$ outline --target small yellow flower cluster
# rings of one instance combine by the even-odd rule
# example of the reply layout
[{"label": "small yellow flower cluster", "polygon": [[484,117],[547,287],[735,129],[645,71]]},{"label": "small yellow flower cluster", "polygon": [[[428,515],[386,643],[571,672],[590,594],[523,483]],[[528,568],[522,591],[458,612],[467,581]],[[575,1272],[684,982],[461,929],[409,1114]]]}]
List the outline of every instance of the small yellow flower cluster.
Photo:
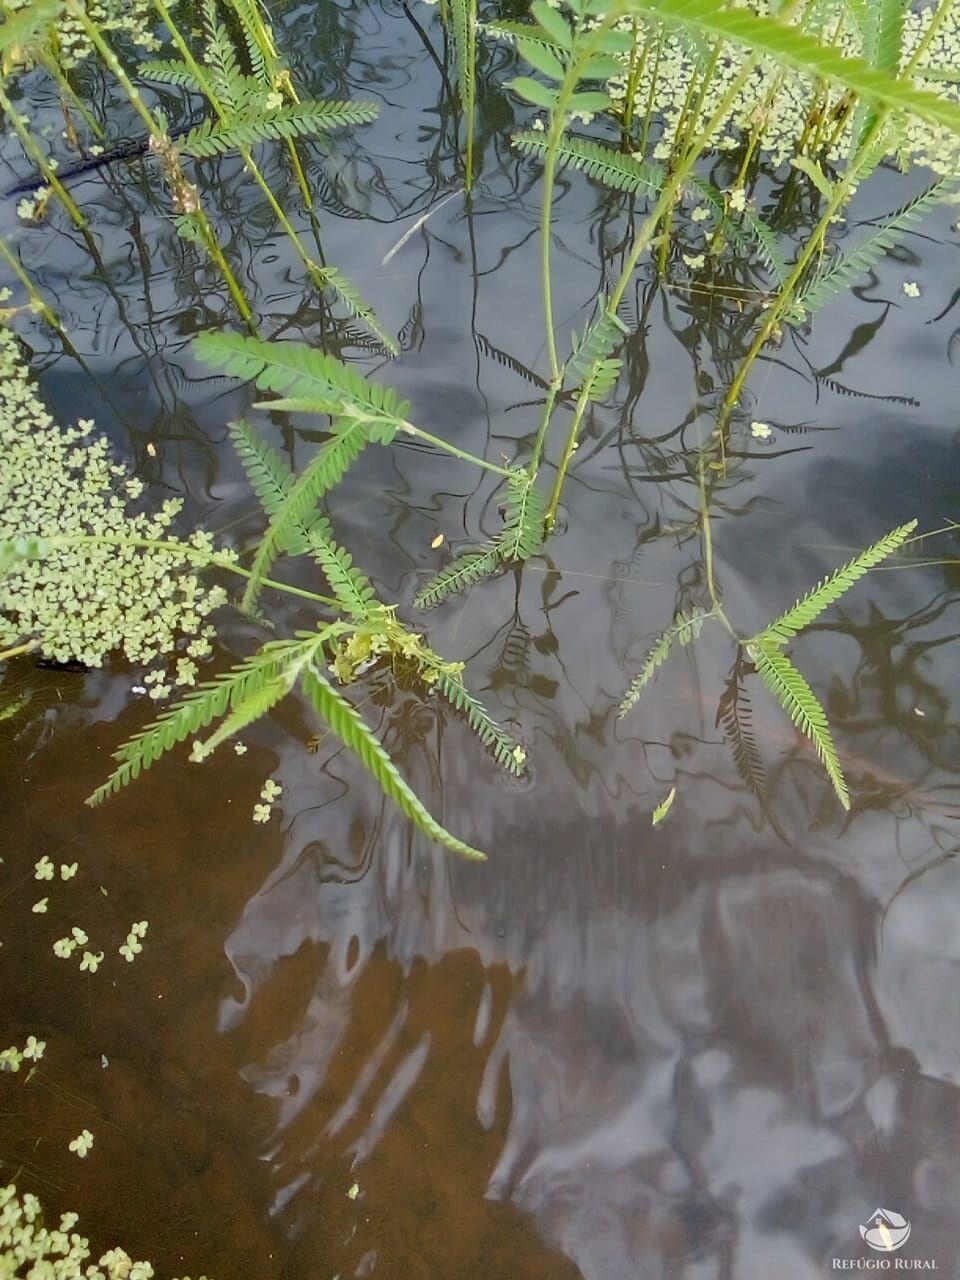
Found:
[{"label": "small yellow flower cluster", "polygon": [[[155,515],[128,513],[127,506],[140,483],[127,477],[125,468],[111,461],[107,441],[92,437],[93,422],[81,420],[74,429],[60,429],[37,397],[14,335],[0,328],[0,542],[59,536],[108,539],[58,548],[55,556],[19,562],[0,581],[0,649],[33,640],[44,655],[59,661],[75,660],[99,668],[110,651],[118,651],[133,664],[148,664],[174,653],[180,642],[187,651],[177,657],[176,683],[194,684],[197,674],[196,659],[209,654],[215,629],[206,619],[227,597],[220,587],[206,588],[197,573],[198,557],[167,546],[143,547],[123,544],[124,540],[163,543],[169,540],[181,503],[169,499]],[[206,557],[213,550],[209,535],[195,533],[189,543]],[[169,684],[158,683],[150,691],[157,699],[169,693]]]}]

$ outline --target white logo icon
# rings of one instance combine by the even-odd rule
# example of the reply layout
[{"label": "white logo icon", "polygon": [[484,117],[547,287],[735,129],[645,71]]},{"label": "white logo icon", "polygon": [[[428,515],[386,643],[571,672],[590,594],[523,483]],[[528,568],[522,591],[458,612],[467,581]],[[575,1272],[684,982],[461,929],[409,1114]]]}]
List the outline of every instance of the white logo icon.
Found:
[{"label": "white logo icon", "polygon": [[893,1211],[877,1208],[866,1225],[860,1225],[859,1229],[862,1239],[873,1249],[884,1252],[892,1252],[900,1248],[909,1239],[911,1232],[911,1225],[908,1219]]}]

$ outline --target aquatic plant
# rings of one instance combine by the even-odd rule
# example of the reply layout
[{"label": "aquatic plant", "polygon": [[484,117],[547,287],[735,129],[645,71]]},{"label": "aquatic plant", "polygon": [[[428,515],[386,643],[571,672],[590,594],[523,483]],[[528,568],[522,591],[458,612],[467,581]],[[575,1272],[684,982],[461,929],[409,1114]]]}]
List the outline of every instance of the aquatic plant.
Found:
[{"label": "aquatic plant", "polygon": [[149,665],[179,652],[179,681],[195,670],[195,661],[209,654],[215,629],[209,618],[228,598],[222,586],[203,584],[194,569],[212,551],[212,540],[202,533],[193,534],[185,555],[168,543],[182,504],[169,498],[155,514],[135,509],[145,486],[111,458],[108,443],[95,435],[92,420],[61,429],[39,398],[14,334],[0,326],[0,543],[52,538],[70,539],[53,561],[18,559],[0,583],[0,660],[27,649],[62,663],[72,659],[97,668],[115,651],[135,665]]},{"label": "aquatic plant", "polygon": [[150,1280],[155,1274],[153,1266],[147,1261],[133,1259],[121,1246],[113,1247],[92,1263],[89,1240],[78,1232],[79,1216],[74,1212],[63,1212],[56,1227],[47,1227],[41,1201],[31,1192],[20,1192],[15,1184],[0,1188],[0,1276],[5,1280],[41,1280],[76,1280],[81,1276],[89,1280]]},{"label": "aquatic plant", "polygon": [[[4,76],[0,80],[0,106],[42,179],[43,187],[21,202],[21,215],[30,220],[42,219],[49,197],[56,196],[79,228],[86,229],[84,215],[64,186],[55,165],[29,130],[29,118],[16,110],[1,80],[39,64],[57,79],[65,101],[76,102],[86,123],[100,139],[104,133],[89,110],[79,101],[65,73],[95,53],[114,76],[146,129],[146,142],[167,185],[174,208],[173,224],[179,235],[205,252],[219,271],[242,318],[253,325],[252,308],[218,240],[198,186],[184,173],[184,159],[201,160],[236,151],[264,196],[316,288],[331,289],[352,314],[364,321],[391,354],[397,351],[396,341],[379,326],[372,309],[334,266],[322,264],[310,254],[252,154],[253,146],[279,140],[287,145],[306,208],[311,209],[311,192],[295,145],[296,139],[313,138],[337,128],[367,123],[378,114],[373,102],[313,102],[300,99],[261,8],[250,0],[230,0],[229,6],[240,32],[236,39],[221,19],[212,0],[201,3],[202,29],[187,35],[166,0],[106,0],[105,5],[90,6],[77,0],[43,0],[20,7],[0,34]],[[164,113],[149,103],[110,40],[111,34],[135,34],[142,47],[155,52],[163,49],[153,30],[145,27],[145,13],[152,11],[162,20],[177,56],[141,62],[137,76],[202,94],[214,114],[175,139]],[[64,55],[65,46],[76,54]]]},{"label": "aquatic plant", "polygon": [[[199,763],[297,689],[328,728],[353,751],[395,805],[429,836],[464,856],[482,858],[481,853],[440,826],[417,797],[356,709],[328,677],[348,686],[379,661],[402,662],[416,672],[425,694],[435,690],[460,714],[504,769],[521,773],[525,754],[463,686],[461,663],[446,662],[399,620],[337,541],[318,504],[367,445],[389,443],[398,430],[444,445],[405,420],[406,407],[390,390],[368,382],[339,362],[299,344],[270,344],[237,335],[208,334],[196,341],[198,356],[288,395],[268,403],[274,408],[333,414],[334,435],[298,477],[245,421],[233,424],[232,438],[269,523],[248,570],[232,552],[216,550],[211,536],[198,531],[186,543],[170,535],[180,505],[170,500],[157,517],[130,516],[112,489],[126,473],[110,459],[104,441],[86,442],[93,424],[61,432],[37,400],[11,334],[0,332],[0,465],[0,494],[8,498],[0,526],[0,615],[6,660],[33,649],[56,658],[100,665],[114,648],[133,662],[172,661],[187,643],[176,663],[176,683],[196,683],[196,658],[210,652],[215,626],[203,620],[228,598],[223,587],[202,587],[198,570],[214,569],[246,579],[240,607],[250,613],[267,587],[311,601],[328,616],[312,631],[298,631],[293,639],[271,641],[226,672],[202,683],[116,751],[117,768],[87,801],[97,805],[150,767],[176,745],[192,739],[191,761]],[[331,589],[330,597],[267,577],[278,557],[308,554],[321,566]],[[153,682],[152,698],[169,696],[169,684]],[[127,494],[140,496],[141,482],[125,479]],[[197,736],[215,720],[221,723],[206,739]]]},{"label": "aquatic plant", "polygon": [[[798,729],[812,743],[843,807],[849,809],[849,794],[825,711],[803,675],[783,652],[783,648],[856,584],[866,573],[901,547],[916,528],[916,519],[898,527],[823,580],[759,632],[749,637],[739,636],[728,619],[719,598],[713,576],[708,519],[704,524],[708,564],[708,585],[712,606],[679,615],[672,625],[657,639],[619,706],[620,718],[628,714],[676,645],[686,646],[696,639],[707,620],[720,621]],[[731,736],[738,745],[734,756],[751,790],[759,791],[752,739],[738,732],[735,724]],[[725,714],[721,706],[717,720]]]}]

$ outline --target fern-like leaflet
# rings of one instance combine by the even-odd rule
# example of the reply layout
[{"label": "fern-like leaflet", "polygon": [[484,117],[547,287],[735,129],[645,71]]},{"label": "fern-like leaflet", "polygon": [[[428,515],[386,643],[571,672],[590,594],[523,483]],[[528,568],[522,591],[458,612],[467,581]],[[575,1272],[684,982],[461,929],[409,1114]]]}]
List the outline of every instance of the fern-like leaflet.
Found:
[{"label": "fern-like leaflet", "polygon": [[[664,179],[664,170],[658,163],[641,161],[591,140],[564,135],[559,141],[556,150],[558,168],[570,168],[582,171],[588,177],[612,189],[629,193],[641,193],[653,196],[659,195]],[[533,131],[525,131],[512,136],[512,143],[522,154],[543,157],[549,148],[544,133]]]},{"label": "fern-like leaflet", "polygon": [[497,551],[501,559],[508,562],[522,562],[537,552],[542,544],[544,532],[544,500],[542,492],[537,488],[534,477],[524,470],[518,470],[509,477],[507,484],[506,513],[504,527],[496,542]]},{"label": "fern-like leaflet", "polygon": [[[273,563],[312,516],[318,500],[338,482],[363,449],[375,437],[366,422],[356,419],[348,419],[318,452],[294,483],[279,509],[273,515],[255,556],[241,606],[246,612],[252,609],[263,581]],[[386,439],[382,430],[376,434],[379,442],[388,443],[392,435]]]},{"label": "fern-like leaflet", "polygon": [[501,563],[523,562],[539,550],[543,542],[545,509],[543,493],[536,487],[534,475],[519,467],[508,477],[504,526],[497,538],[480,548],[460,555],[416,594],[414,602],[416,608],[430,608],[495,572]]},{"label": "fern-like leaflet", "polygon": [[905,232],[917,224],[932,207],[957,190],[956,178],[940,180],[888,219],[880,229],[853,250],[842,256],[817,277],[793,299],[787,313],[789,319],[797,321],[814,314],[835,297],[846,291],[872,268],[874,264],[901,241]]},{"label": "fern-like leaflet", "polygon": [[110,776],[87,800],[87,804],[96,805],[137,777],[177,744],[195,735],[214,720],[241,706],[270,686],[294,663],[303,657],[304,641],[285,641],[264,646],[258,653],[187,694],[182,701],[166,710],[153,722],[120,747],[113,755],[119,765]]},{"label": "fern-like leaflet", "polygon": [[254,380],[260,389],[285,394],[286,398],[264,406],[282,410],[324,413],[363,420],[372,428],[379,425],[387,436],[404,427],[409,404],[401,400],[390,388],[368,381],[337,359],[316,350],[304,343],[267,342],[244,335],[212,332],[200,334],[194,341],[192,350],[202,362],[221,367],[228,373],[246,380]]},{"label": "fern-like leaflet", "polygon": [[834,603],[871,569],[898,549],[916,528],[917,521],[913,520],[892,531],[848,563],[823,580],[794,605],[755,636],[749,643],[761,645],[768,649],[785,644],[811,623],[830,605]]},{"label": "fern-like leaflet", "polygon": [[729,215],[724,201],[715,188],[692,173],[687,180],[688,187],[705,203],[711,208],[724,235],[742,251],[748,252],[752,247],[756,248],[764,265],[778,285],[782,286],[788,277],[789,271],[773,230],[747,206],[734,218]]},{"label": "fern-like leaflet", "polygon": [[341,126],[367,123],[377,116],[377,104],[358,101],[332,101],[295,104],[279,108],[268,115],[258,112],[231,117],[227,124],[215,124],[205,121],[188,132],[178,145],[183,153],[194,158],[207,158],[254,146],[261,142],[314,136]]},{"label": "fern-like leaflet", "polygon": [[345,305],[351,314],[364,322],[371,331],[380,341],[386,350],[395,356],[399,354],[399,346],[395,338],[382,327],[373,310],[354,286],[337,268],[331,266],[315,267],[313,274],[318,282],[331,288]]},{"label": "fern-like leaflet", "polygon": [[439,672],[432,684],[455,710],[465,715],[468,724],[483,744],[490,749],[499,765],[518,777],[523,771],[525,754],[519,744],[494,721],[484,706],[467,689],[460,678],[445,672]]},{"label": "fern-like leaflet", "polygon": [[428,835],[451,850],[471,859],[483,860],[485,855],[453,835],[437,822],[405,781],[379,741],[351,703],[329,682],[316,664],[311,664],[303,672],[302,687],[309,701],[337,737],[356,754],[382,790],[400,810]]},{"label": "fern-like leaflet", "polygon": [[414,606],[420,609],[433,607],[452,595],[461,591],[495,572],[501,560],[496,544],[490,544],[483,548],[460,555],[418,592],[414,599]]},{"label": "fern-like leaflet", "polygon": [[[354,566],[348,552],[337,544],[328,519],[315,509],[294,525],[282,549],[288,554],[297,555],[309,552],[323,569],[330,585],[344,612],[354,619],[363,620],[379,606],[373,586],[362,572]],[[254,491],[268,519],[273,519],[286,502],[295,483],[294,474],[277,452],[267,445],[249,423],[241,420],[230,425],[231,437]]]},{"label": "fern-like leaflet", "polygon": [[581,341],[574,337],[574,348],[564,370],[564,377],[570,377],[581,385],[581,398],[588,400],[599,400],[613,388],[620,373],[623,361],[612,356],[612,352],[629,330],[616,314],[608,311],[605,299],[601,297],[598,306],[598,316],[585,332]]},{"label": "fern-like leaflet", "polygon": [[705,620],[714,615],[714,610],[693,609],[688,613],[679,613],[673,625],[660,634],[647,656],[639,673],[632,682],[618,708],[618,717],[623,718],[633,708],[647,684],[651,681],[657,670],[667,660],[675,643],[685,646],[698,637]]},{"label": "fern-like leaflet", "polygon": [[802,733],[812,742],[842,805],[847,810],[850,806],[849,794],[824,709],[802,674],[776,645],[755,641],[747,644],[746,650],[762,680]]}]

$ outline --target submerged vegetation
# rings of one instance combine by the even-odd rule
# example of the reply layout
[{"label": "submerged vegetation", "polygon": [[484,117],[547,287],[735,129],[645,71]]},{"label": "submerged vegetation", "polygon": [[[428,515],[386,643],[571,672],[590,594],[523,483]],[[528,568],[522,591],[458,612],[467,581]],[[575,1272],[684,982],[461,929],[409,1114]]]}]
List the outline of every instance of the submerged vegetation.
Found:
[{"label": "submerged vegetation", "polygon": [[[503,87],[539,114],[511,139],[516,152],[540,169],[540,274],[546,368],[529,376],[543,391],[537,431],[497,460],[473,455],[416,425],[417,413],[382,381],[368,378],[313,338],[295,343],[276,331],[231,240],[204,181],[204,163],[233,152],[301,264],[304,286],[365,327],[374,350],[396,357],[401,346],[347,277],[326,261],[303,148],[333,130],[356,130],[377,116],[375,102],[302,98],[265,11],[250,0],[203,0],[193,17],[164,1],[94,5],[75,0],[32,0],[3,6],[1,108],[37,178],[19,210],[34,225],[62,208],[96,254],[86,216],[65,185],[67,174],[17,103],[22,78],[47,75],[57,91],[83,169],[105,161],[106,125],[77,70],[93,62],[110,75],[141,127],[178,236],[213,267],[246,333],[206,331],[193,344],[196,358],[268,393],[254,408],[273,414],[320,417],[324,439],[299,474],[245,419],[229,430],[266,525],[250,555],[201,531],[178,537],[178,503],[131,515],[142,488],[91,434],[92,423],[60,430],[37,399],[11,333],[0,334],[3,663],[29,652],[97,667],[113,652],[151,671],[151,697],[162,702],[176,686],[197,686],[116,751],[117,768],[90,799],[101,801],[183,742],[198,763],[294,692],[358,756],[382,789],[428,836],[470,857],[480,852],[435,821],[344,692],[382,663],[411,670],[424,698],[440,696],[458,710],[505,770],[523,772],[526,752],[466,689],[461,662],[444,659],[383,600],[335,533],[326,503],[367,449],[406,439],[469,464],[501,485],[501,529],[442,568],[415,595],[416,608],[435,607],[489,576],[540,555],[559,521],[565,486],[592,412],[618,402],[638,321],[626,305],[629,286],[643,264],[665,283],[708,291],[727,268],[744,263],[756,285],[737,302],[736,322],[751,334],[746,355],[696,411],[701,443],[680,459],[700,493],[691,528],[703,545],[702,599],[687,602],[663,631],[622,703],[627,711],[674,645],[689,645],[709,620],[720,621],[737,643],[736,681],[753,669],[815,749],[842,804],[850,800],[825,710],[783,646],[879,561],[904,546],[916,522],[895,529],[754,636],[740,636],[728,620],[713,569],[711,506],[743,438],[762,436],[743,409],[752,369],[790,325],[802,324],[871,269],[932,206],[955,195],[960,155],[960,10],[949,0],[932,5],[706,0],[534,0],[526,17],[507,19],[468,0],[443,0],[436,11],[454,46],[467,200],[483,170],[476,90],[484,41],[505,42],[524,65]],[[556,188],[562,171],[608,190],[630,216],[616,265],[598,283],[592,318],[566,347],[554,306]],[[214,612],[229,602],[258,623],[270,625],[264,593],[292,595],[315,613],[315,626],[271,639],[230,669],[197,683],[216,631]],[[857,191],[879,165],[927,173],[926,186],[852,248],[837,247]],[[7,244],[2,252],[30,306],[58,329],[56,309]],[[322,571],[324,591],[297,586],[277,565],[308,558]],[[174,129],[157,87],[187,95],[190,114]],[[269,174],[286,165],[302,208],[286,207]],[[759,794],[751,753],[741,742],[734,755],[752,790]]]}]

